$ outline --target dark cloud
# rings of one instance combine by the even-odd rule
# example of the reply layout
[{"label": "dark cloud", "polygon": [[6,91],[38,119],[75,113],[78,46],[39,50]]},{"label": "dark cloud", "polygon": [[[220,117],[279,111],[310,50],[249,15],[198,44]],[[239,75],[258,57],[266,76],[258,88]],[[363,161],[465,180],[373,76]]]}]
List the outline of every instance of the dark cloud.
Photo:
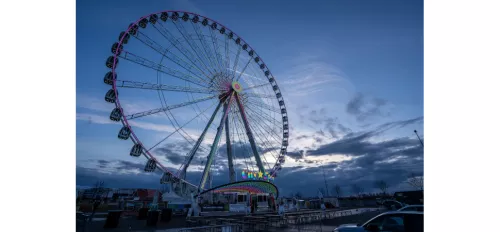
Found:
[{"label": "dark cloud", "polygon": [[[288,152],[287,158],[297,160],[305,166],[284,167],[278,174],[275,183],[280,189],[282,195],[286,195],[300,191],[306,196],[316,196],[318,187],[324,188],[323,170],[325,174],[330,194],[337,183],[342,188],[344,195],[349,195],[353,184],[360,186],[367,192],[374,192],[378,190],[373,187],[373,183],[378,180],[385,180],[390,186],[389,191],[400,190],[394,188],[403,186],[404,188],[411,189],[411,187],[404,184],[408,177],[409,173],[423,174],[423,149],[418,140],[406,137],[396,138],[374,143],[373,138],[389,130],[423,122],[423,117],[385,123],[370,130],[356,133],[350,132],[335,142],[321,146],[317,149],[307,150],[307,148]],[[115,167],[116,171],[133,170],[140,170],[140,174],[122,174],[122,172],[105,173],[99,167],[89,168],[77,167],[77,184],[83,186],[92,186],[96,181],[103,180],[108,187],[158,188],[161,172],[145,173],[143,171],[146,160],[139,158],[138,162],[98,160],[95,164],[107,166],[107,171]],[[212,187],[229,182],[229,171],[227,165],[227,156],[225,152],[225,147],[221,147],[213,169],[213,176]],[[330,162],[311,160],[307,158],[311,156],[320,157],[324,155],[333,153],[348,155],[352,159],[339,162]],[[237,179],[241,179],[239,172],[243,169],[256,167],[255,161],[247,159],[236,159],[234,163]],[[203,167],[197,167],[188,170],[186,177],[191,183],[198,184],[202,174]],[[206,155],[198,154],[200,160],[206,160]],[[166,148],[175,149],[175,145],[170,145]],[[316,132],[314,137],[318,137],[320,133]],[[260,152],[267,149],[259,148]],[[249,148],[248,144],[241,144],[245,146]]]},{"label": "dark cloud", "polygon": [[321,136],[325,136],[325,132],[322,130],[320,130],[315,133]]},{"label": "dark cloud", "polygon": [[295,160],[302,159],[305,157],[305,151],[303,150],[299,150],[301,151],[287,152],[287,156]]},{"label": "dark cloud", "polygon": [[339,130],[346,134],[349,133],[353,132],[352,131],[351,129],[346,127],[343,125],[339,123],[338,122],[337,126]]},{"label": "dark cloud", "polygon": [[327,118],[325,121],[325,129],[329,132],[331,137],[334,138],[338,138],[339,136],[335,129],[336,123],[336,119],[331,118]]},{"label": "dark cloud", "polygon": [[120,160],[116,162],[118,163],[117,164],[116,167],[113,167],[117,170],[142,170],[146,167],[145,166],[146,161],[143,162],[145,163],[137,163],[128,161]]},{"label": "dark cloud", "polygon": [[310,137],[306,135],[301,135],[295,138],[295,139],[299,140],[302,139],[306,139]]},{"label": "dark cloud", "polygon": [[[163,146],[155,149],[155,151],[159,156],[163,156],[164,157],[172,164],[177,165],[181,165],[186,159],[187,155],[190,151],[193,145],[187,142],[179,142],[177,143],[172,143],[166,144]],[[201,152],[202,148],[198,149],[197,154]]]},{"label": "dark cloud", "polygon": [[107,167],[110,162],[106,160],[98,160],[97,163],[98,161],[97,167],[102,168],[107,168]]},{"label": "dark cloud", "polygon": [[377,143],[374,143],[366,140],[372,137],[375,133],[374,131],[370,131],[357,135],[353,135],[347,136],[341,139],[331,143],[322,146],[315,150],[308,151],[308,155],[315,156],[321,155],[336,154],[341,154],[353,156],[359,156],[367,154],[373,154],[390,151],[394,149],[398,149],[407,147],[411,146],[415,146],[420,144],[418,139],[403,138],[399,138]]},{"label": "dark cloud", "polygon": [[[409,173],[416,173],[420,176],[423,172],[423,149],[418,140],[406,137],[392,139],[381,142],[374,142],[370,139],[391,129],[403,127],[412,124],[423,123],[423,117],[416,118],[386,123],[379,126],[372,130],[358,133],[350,133],[339,140],[321,147],[315,150],[307,150],[307,156],[320,156],[328,154],[342,154],[350,156],[351,160],[345,160],[341,162],[334,162],[328,163],[314,167],[295,169],[283,168],[276,180],[276,184],[285,191],[291,192],[295,192],[299,190],[306,195],[313,195],[317,194],[317,188],[324,187],[323,170],[324,168],[328,184],[332,188],[336,183],[342,187],[344,194],[350,195],[350,187],[355,184],[364,188],[366,192],[374,192],[378,190],[373,187],[373,183],[377,180],[384,180],[393,188],[402,186],[410,190],[412,188],[404,183],[408,177]],[[299,159],[303,159],[303,163],[313,164],[314,162],[304,157],[305,151],[290,152],[292,158]]]},{"label": "dark cloud", "polygon": [[[232,151],[233,157],[234,160],[251,159],[253,159],[253,152],[249,143],[236,142],[231,144]],[[227,160],[227,148],[226,144],[224,144],[220,146],[218,150],[219,158]],[[268,147],[264,148],[257,145],[257,150],[259,154],[271,151],[279,150],[281,148],[275,147]]]},{"label": "dark cloud", "polygon": [[383,109],[388,103],[386,100],[378,98],[369,99],[361,93],[358,93],[347,103],[346,108],[346,112],[356,117],[358,122],[362,122],[369,118],[377,116],[386,116],[389,114]]}]

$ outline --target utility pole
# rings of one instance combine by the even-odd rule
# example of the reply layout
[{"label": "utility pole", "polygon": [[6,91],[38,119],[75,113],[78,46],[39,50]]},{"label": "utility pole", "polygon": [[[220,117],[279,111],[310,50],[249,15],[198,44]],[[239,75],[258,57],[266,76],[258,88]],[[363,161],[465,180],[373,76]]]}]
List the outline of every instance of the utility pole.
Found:
[{"label": "utility pole", "polygon": [[327,183],[325,174],[324,167],[322,167],[324,180],[325,184],[326,191],[325,189],[326,193],[326,196],[329,196],[329,192]]},{"label": "utility pole", "polygon": [[423,148],[424,145],[417,132],[417,130],[414,130],[414,132],[419,140]]}]

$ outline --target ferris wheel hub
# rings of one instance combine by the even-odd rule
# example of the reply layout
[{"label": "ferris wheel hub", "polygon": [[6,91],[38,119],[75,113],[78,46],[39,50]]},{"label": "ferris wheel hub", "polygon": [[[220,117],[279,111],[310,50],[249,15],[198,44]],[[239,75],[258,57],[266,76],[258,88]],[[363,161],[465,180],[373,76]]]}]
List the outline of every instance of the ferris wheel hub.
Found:
[{"label": "ferris wheel hub", "polygon": [[242,91],[242,87],[240,83],[236,81],[235,80],[232,84],[232,89],[238,93],[240,93]]}]

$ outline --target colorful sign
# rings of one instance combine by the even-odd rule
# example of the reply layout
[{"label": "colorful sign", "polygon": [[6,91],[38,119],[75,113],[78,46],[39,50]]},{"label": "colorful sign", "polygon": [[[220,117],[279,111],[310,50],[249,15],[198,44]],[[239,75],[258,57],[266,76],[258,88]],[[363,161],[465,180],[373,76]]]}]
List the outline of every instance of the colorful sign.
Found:
[{"label": "colorful sign", "polygon": [[274,180],[274,177],[273,177],[267,172],[264,173],[260,171],[257,172],[248,170],[242,170],[241,174],[243,180],[259,180],[270,181]]}]

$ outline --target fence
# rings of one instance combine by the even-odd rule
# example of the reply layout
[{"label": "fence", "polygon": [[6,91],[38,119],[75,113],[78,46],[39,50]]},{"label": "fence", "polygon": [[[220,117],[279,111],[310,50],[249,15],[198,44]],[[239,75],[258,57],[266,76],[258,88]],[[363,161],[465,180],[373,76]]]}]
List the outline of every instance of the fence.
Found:
[{"label": "fence", "polygon": [[173,232],[222,232],[243,232],[243,228],[242,225],[238,224],[227,224],[225,225],[221,225],[205,226],[188,228],[184,228],[176,230],[170,230]]}]

